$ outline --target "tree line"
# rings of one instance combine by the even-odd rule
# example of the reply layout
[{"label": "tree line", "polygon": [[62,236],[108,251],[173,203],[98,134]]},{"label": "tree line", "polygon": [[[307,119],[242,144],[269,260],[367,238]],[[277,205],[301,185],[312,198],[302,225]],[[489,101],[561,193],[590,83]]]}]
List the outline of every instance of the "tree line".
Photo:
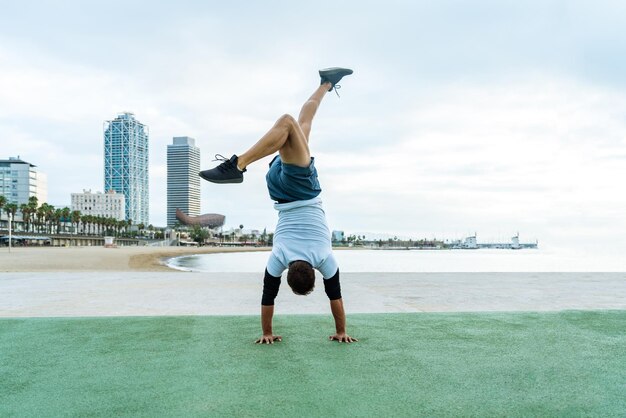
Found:
[{"label": "tree line", "polygon": [[[31,196],[27,203],[19,205],[7,202],[6,196],[0,195],[0,209],[13,219],[18,211],[21,213],[23,228],[26,232],[55,234],[67,233],[67,225],[74,227],[77,232],[80,226],[83,234],[90,235],[113,233],[117,236],[128,233],[132,224],[132,220],[119,220],[115,218],[82,214],[80,211],[72,211],[69,207],[57,208],[45,202],[40,205],[37,197]],[[143,223],[136,226],[141,231],[146,227]],[[150,224],[149,229],[154,229]]]}]

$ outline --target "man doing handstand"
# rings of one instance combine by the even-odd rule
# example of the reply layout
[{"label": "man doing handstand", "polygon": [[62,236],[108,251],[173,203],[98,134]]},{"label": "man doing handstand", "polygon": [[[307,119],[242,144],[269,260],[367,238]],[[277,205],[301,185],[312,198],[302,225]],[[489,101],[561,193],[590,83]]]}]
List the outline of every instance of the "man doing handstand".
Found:
[{"label": "man doing handstand", "polygon": [[279,220],[275,231],[272,250],[265,272],[261,312],[263,336],[255,342],[263,344],[272,344],[283,339],[278,335],[274,335],[272,327],[274,300],[278,293],[283,271],[288,268],[287,281],[295,294],[306,295],[313,291],[315,279],[315,268],[322,274],[326,293],[330,300],[330,306],[335,322],[336,332],[329,339],[348,343],[358,341],[346,334],[345,315],[339,281],[339,269],[332,252],[330,232],[319,195],[321,191],[315,166],[308,145],[312,121],[321,102],[327,92],[337,88],[337,84],[344,76],[352,74],[352,70],[341,68],[330,68],[319,71],[321,84],[301,108],[298,120],[289,115],[282,115],[270,130],[253,146],[243,154],[233,156],[229,159],[221,157],[222,162],[218,167],[198,173],[203,179],[216,183],[241,183],[247,166],[260,159],[278,152],[277,156],[271,161],[266,180],[271,200],[275,201],[274,207],[279,213]]}]

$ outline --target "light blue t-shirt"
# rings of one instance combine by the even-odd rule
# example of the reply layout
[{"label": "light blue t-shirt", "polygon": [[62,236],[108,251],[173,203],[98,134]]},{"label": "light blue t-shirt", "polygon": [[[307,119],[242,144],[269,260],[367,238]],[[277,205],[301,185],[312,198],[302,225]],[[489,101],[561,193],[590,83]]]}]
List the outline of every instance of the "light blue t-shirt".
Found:
[{"label": "light blue t-shirt", "polygon": [[338,265],[332,253],[331,236],[322,205],[321,198],[317,197],[312,199],[285,203],[275,203],[274,208],[279,211],[279,219],[274,235],[272,252],[267,264],[267,270],[272,276],[279,277],[284,270],[288,268],[290,262],[301,260],[308,262],[323,275],[326,280],[335,275],[338,269]]}]

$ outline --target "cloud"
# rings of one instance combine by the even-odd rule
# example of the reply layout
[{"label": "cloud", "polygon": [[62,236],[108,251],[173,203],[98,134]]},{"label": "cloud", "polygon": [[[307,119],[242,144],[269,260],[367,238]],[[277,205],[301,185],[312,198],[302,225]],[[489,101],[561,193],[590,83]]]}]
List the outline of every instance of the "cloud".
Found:
[{"label": "cloud", "polygon": [[567,219],[570,231],[579,229],[582,240],[590,218],[599,218],[618,227],[626,227],[620,208],[626,208],[626,199],[620,191],[626,169],[619,159],[607,160],[607,156],[624,150],[626,98],[621,94],[572,80],[544,76],[539,78],[492,85],[458,84],[421,98],[395,122],[405,127],[401,141],[387,143],[381,138],[381,145],[364,153],[355,150],[348,154],[337,154],[327,149],[319,158],[318,166],[325,179],[327,200],[349,202],[350,211],[342,211],[342,216],[353,230],[366,230],[360,223],[366,224],[374,231],[393,230],[399,233],[444,230],[452,233],[454,228],[478,229],[487,235],[504,228],[515,234],[517,225],[523,224],[529,234],[540,237],[552,223],[557,225],[560,219]]},{"label": "cloud", "polygon": [[[295,114],[318,82],[315,69],[337,63],[354,66],[355,74],[345,81],[340,99],[329,94],[314,121],[311,145],[320,174],[329,221],[335,229],[394,233],[400,236],[461,235],[477,231],[484,236],[506,236],[516,232],[567,244],[587,235],[613,241],[626,226],[622,214],[626,204],[620,181],[625,176],[626,104],[622,73],[625,41],[621,3],[536,2],[515,6],[487,0],[467,7],[455,2],[419,3],[391,2],[382,10],[377,2],[327,4],[337,13],[326,19],[317,19],[320,4],[285,7],[279,0],[256,5],[182,3],[178,8],[124,2],[128,12],[111,19],[111,8],[70,2],[42,4],[34,11],[17,4],[8,5],[0,21],[0,157],[20,155],[48,174],[50,203],[68,205],[70,192],[102,188],[102,125],[121,111],[130,110],[150,128],[151,194],[151,224],[164,225],[166,187],[164,174],[166,147],[174,136],[194,136],[202,151],[202,168],[210,167],[213,154],[240,153],[262,136],[281,113]],[[271,228],[276,219],[264,185],[265,160],[249,168],[245,183],[236,187],[202,184],[203,211],[226,214],[228,224]]]}]

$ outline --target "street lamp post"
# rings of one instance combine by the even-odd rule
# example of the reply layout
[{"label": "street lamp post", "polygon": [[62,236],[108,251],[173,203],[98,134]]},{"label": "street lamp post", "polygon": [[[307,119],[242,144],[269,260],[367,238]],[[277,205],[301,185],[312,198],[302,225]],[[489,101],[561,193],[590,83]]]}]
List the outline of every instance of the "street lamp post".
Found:
[{"label": "street lamp post", "polygon": [[8,222],[9,240],[9,253],[11,252],[12,238],[12,214],[9,213],[8,216]]}]

